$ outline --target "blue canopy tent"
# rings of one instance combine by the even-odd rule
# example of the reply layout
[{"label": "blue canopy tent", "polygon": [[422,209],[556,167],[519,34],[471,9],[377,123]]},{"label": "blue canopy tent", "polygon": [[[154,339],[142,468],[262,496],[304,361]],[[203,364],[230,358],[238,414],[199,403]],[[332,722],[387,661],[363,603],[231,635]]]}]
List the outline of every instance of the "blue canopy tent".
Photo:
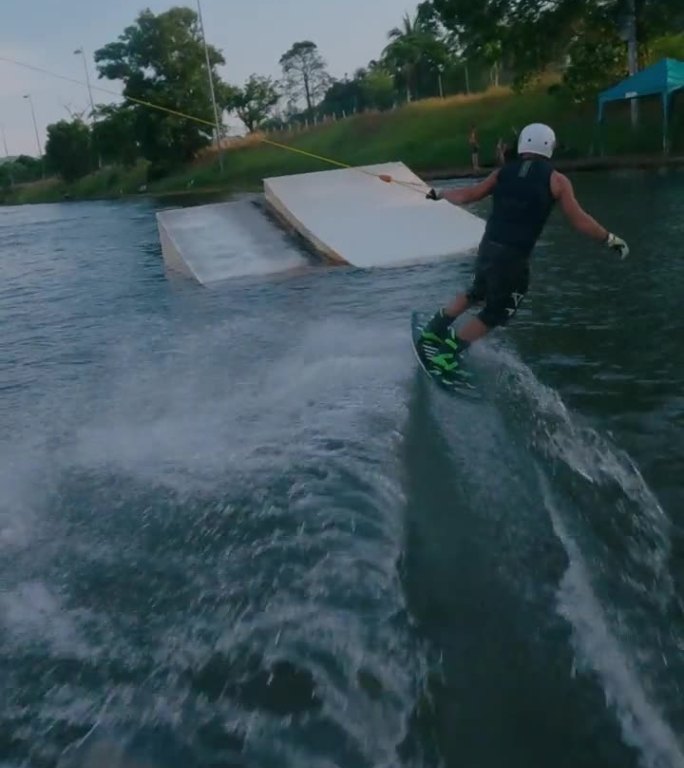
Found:
[{"label": "blue canopy tent", "polygon": [[656,95],[661,95],[663,109],[663,151],[668,152],[668,127],[673,93],[684,88],[684,62],[673,59],[666,58],[637,73],[599,94],[598,101],[598,122],[602,123],[605,105],[610,102]]}]

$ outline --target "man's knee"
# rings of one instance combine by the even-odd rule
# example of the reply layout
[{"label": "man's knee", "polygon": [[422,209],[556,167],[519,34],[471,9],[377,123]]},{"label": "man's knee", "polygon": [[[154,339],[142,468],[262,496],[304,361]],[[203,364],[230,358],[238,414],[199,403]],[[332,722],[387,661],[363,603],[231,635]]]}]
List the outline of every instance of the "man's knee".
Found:
[{"label": "man's knee", "polygon": [[485,299],[485,295],[483,291],[478,290],[474,288],[470,288],[464,295],[465,300],[467,301],[468,307],[482,303]]},{"label": "man's knee", "polygon": [[507,315],[499,310],[495,310],[490,307],[485,306],[477,315],[478,318],[490,331],[497,327],[500,327],[506,325],[509,319]]},{"label": "man's knee", "polygon": [[490,330],[496,327],[504,326],[514,317],[525,294],[513,292],[507,296],[491,300],[487,299],[487,303],[478,315],[479,318]]}]

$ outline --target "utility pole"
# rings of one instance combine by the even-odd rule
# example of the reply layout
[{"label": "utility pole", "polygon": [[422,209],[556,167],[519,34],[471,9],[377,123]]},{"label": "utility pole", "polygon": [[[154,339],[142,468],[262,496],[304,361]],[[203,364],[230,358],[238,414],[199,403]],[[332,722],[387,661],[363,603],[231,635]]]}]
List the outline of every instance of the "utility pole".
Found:
[{"label": "utility pole", "polygon": [[[91,127],[94,122],[95,114],[95,110],[94,103],[89,75],[89,71],[85,51],[83,47],[75,50],[73,55],[80,55],[82,56],[89,98],[91,109]],[[98,168],[102,167],[101,155],[98,153],[97,163],[98,161]]]},{"label": "utility pole", "polygon": [[219,160],[219,165],[221,173],[223,173],[223,159],[221,147],[221,135],[219,113],[217,106],[211,65],[204,27],[200,0],[197,0],[198,15],[201,35],[203,41],[207,71],[215,121],[216,141]]},{"label": "utility pole", "polygon": [[38,157],[41,162],[42,176],[44,179],[44,166],[42,149],[40,141],[36,118],[35,113],[33,102],[31,94],[27,94],[23,96],[24,99],[28,99],[31,107],[31,111],[32,115],[35,134],[38,150]]},{"label": "utility pole", "polygon": [[469,70],[467,61],[466,61],[464,66],[465,70],[465,78],[466,94],[470,94]]},{"label": "utility pole", "polygon": [[89,75],[86,56],[83,47],[75,50],[73,55],[80,55],[82,56],[88,91],[89,95],[89,99],[91,107],[91,120],[94,116],[95,110],[91,86]]},{"label": "utility pole", "polygon": [[4,127],[5,126],[0,124],[0,130],[2,133],[3,143],[5,155],[6,158],[9,159],[9,155],[8,148],[5,131]]},{"label": "utility pole", "polygon": [[[636,5],[636,0],[628,0],[627,40],[628,50],[628,61],[629,75],[632,76],[638,71],[638,51],[637,28]],[[633,130],[637,127],[639,119],[639,107],[637,98],[632,98],[630,102],[631,123]]]}]

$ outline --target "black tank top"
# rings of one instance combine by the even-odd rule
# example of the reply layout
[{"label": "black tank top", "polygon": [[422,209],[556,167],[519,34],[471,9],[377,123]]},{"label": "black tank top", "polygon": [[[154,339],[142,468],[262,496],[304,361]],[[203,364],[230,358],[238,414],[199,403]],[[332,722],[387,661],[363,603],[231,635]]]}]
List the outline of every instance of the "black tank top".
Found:
[{"label": "black tank top", "polygon": [[485,237],[489,240],[520,251],[527,255],[532,251],[554,206],[555,200],[552,194],[550,181],[554,169],[550,162],[543,158],[519,158],[501,167],[493,192],[493,208],[486,227]]}]

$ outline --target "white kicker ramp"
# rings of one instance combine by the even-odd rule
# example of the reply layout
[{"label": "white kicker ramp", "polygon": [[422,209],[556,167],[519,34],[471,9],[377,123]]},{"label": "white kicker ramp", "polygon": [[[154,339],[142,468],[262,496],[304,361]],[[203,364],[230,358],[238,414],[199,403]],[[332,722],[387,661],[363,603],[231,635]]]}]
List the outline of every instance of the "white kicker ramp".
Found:
[{"label": "white kicker ramp", "polygon": [[204,285],[236,277],[272,274],[305,265],[307,260],[288,240],[287,236],[276,226],[250,201],[239,201],[160,211],[156,215],[163,257],[167,268],[193,278]]},{"label": "white kicker ramp", "polygon": [[[385,267],[430,260],[466,252],[476,247],[484,232],[484,220],[448,202],[425,200],[429,187],[402,163],[386,163],[358,168],[309,173],[264,179],[265,197],[270,206],[323,256],[331,261],[362,267]],[[377,178],[377,174],[386,174],[403,183],[386,183]]]}]

